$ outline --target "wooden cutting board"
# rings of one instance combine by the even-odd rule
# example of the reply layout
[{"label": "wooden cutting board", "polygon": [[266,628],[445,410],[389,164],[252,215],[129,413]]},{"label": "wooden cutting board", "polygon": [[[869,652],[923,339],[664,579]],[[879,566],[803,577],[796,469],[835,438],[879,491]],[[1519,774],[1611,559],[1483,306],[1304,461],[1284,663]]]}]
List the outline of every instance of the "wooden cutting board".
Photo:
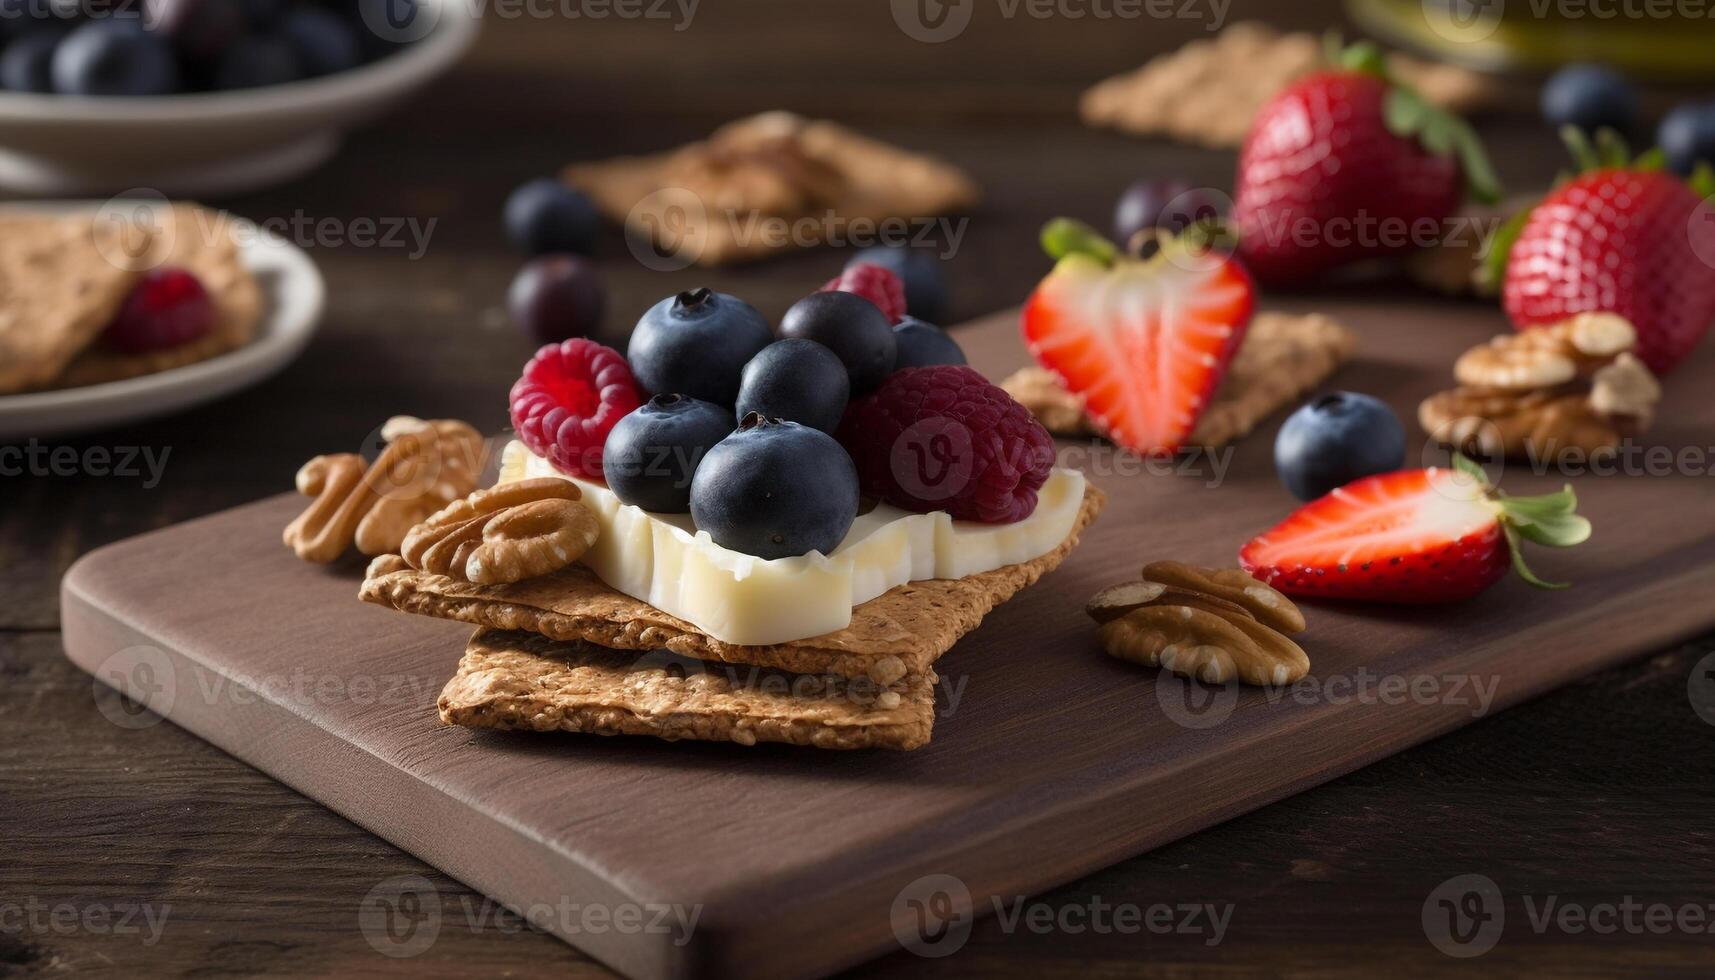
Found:
[{"label": "wooden cutting board", "polygon": [[[630,976],[799,976],[825,973],[903,944],[938,953],[957,946],[962,932],[918,929],[922,909],[987,912],[1001,899],[1042,890],[1342,774],[1600,668],[1715,628],[1715,483],[1708,477],[1715,431],[1715,360],[1708,346],[1673,379],[1653,441],[1683,451],[1680,474],[1586,475],[1573,480],[1597,533],[1582,549],[1534,555],[1538,573],[1577,582],[1568,592],[1542,593],[1510,580],[1463,606],[1414,610],[1325,604],[1308,608],[1311,678],[1293,691],[1206,690],[1100,655],[1080,608],[1087,595],[1158,558],[1230,564],[1240,543],[1291,509],[1269,462],[1278,415],[1238,446],[1220,473],[1206,460],[1176,474],[1082,443],[1062,443],[1065,461],[1086,467],[1110,496],[1108,509],[1061,569],[998,610],[939,664],[943,682],[933,744],[910,755],[467,731],[438,724],[434,696],[452,672],[470,628],[391,612],[356,601],[360,561],[326,569],[297,562],[278,538],[303,501],[289,494],[109,546],[81,560],[63,582],[64,636],[70,658],[179,724],[491,896]],[[1321,306],[1360,332],[1364,348],[1335,384],[1387,397],[1409,425],[1418,399],[1446,383],[1455,353],[1505,327],[1489,307],[1355,302]],[[459,909],[381,894],[374,942],[408,953],[436,928],[466,928]],[[1026,361],[1011,313],[957,331],[974,363],[997,380]],[[1544,492],[1561,481],[1512,468],[1502,482],[1515,493]],[[1675,469],[1643,456],[1636,468]]]}]

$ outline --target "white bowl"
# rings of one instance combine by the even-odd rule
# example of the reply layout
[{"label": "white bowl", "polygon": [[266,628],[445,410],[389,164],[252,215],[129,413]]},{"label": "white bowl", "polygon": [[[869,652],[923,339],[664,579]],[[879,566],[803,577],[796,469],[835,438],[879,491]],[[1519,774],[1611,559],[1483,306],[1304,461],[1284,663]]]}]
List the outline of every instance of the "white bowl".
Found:
[{"label": "white bowl", "polygon": [[[232,215],[243,232],[240,259],[256,278],[263,294],[263,310],[256,337],[245,346],[217,357],[150,375],[82,387],[0,396],[0,443],[49,438],[137,422],[207,402],[262,381],[287,365],[305,348],[319,323],[325,299],[325,285],[317,268],[303,250]],[[4,210],[23,209],[82,210],[95,208],[95,202],[43,202],[0,206]]]},{"label": "white bowl", "polygon": [[0,187],[30,195],[85,196],[148,189],[170,196],[220,195],[245,192],[289,180],[323,163],[333,154],[345,132],[375,117],[455,63],[479,33],[476,6],[468,0],[420,0],[422,24],[408,29],[428,32],[402,48],[356,69],[304,81],[253,89],[156,97],[81,97],[0,91]]}]

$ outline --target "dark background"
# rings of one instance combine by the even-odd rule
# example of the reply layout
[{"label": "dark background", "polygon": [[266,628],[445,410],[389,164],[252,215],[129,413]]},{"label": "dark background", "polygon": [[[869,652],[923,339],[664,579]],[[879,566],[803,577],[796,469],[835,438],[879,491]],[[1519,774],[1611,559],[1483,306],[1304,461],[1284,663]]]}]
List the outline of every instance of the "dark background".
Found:
[{"label": "dark background", "polygon": [[[427,253],[413,262],[401,248],[312,248],[330,288],[326,318],[308,353],[279,376],[234,398],[176,417],[55,444],[171,450],[160,486],[109,476],[0,478],[0,902],[171,904],[164,939],[0,927],[0,976],[114,969],[181,975],[606,973],[570,947],[539,933],[445,928],[427,954],[395,962],[373,952],[358,927],[358,904],[379,880],[422,873],[451,907],[481,896],[170,725],[125,731],[104,718],[89,678],[61,658],[57,582],[78,555],[107,542],[288,489],[298,464],[316,453],[354,449],[389,414],[462,417],[491,432],[505,427],[505,392],[532,346],[508,326],[499,304],[520,259],[503,244],[498,209],[512,186],[571,161],[674,146],[734,117],[776,107],[832,118],[965,166],[987,194],[948,269],[957,321],[1019,302],[1045,269],[1034,235],[1044,218],[1065,213],[1105,224],[1114,196],[1132,178],[1175,175],[1229,187],[1233,156],[1087,130],[1075,120],[1076,97],[1088,85],[1202,33],[1203,21],[1003,18],[997,0],[978,0],[969,30],[948,44],[919,44],[897,29],[885,0],[702,0],[687,31],[661,20],[488,19],[468,60],[311,176],[268,192],[212,202],[251,218],[437,219]],[[1237,910],[1220,947],[1191,935],[1004,934],[992,919],[980,923],[962,953],[941,961],[899,953],[858,970],[919,975],[1174,974],[1189,966],[1232,975],[1426,973],[1459,967],[1427,942],[1420,918],[1429,891],[1455,874],[1484,873],[1507,891],[1584,902],[1712,902],[1712,735],[1686,697],[1693,664],[1715,645],[1706,640],[1608,673],[1327,785],[1041,896],[1046,904],[1232,902]],[[1711,936],[1534,933],[1515,901],[1504,940],[1476,966],[1560,974],[1715,971]],[[844,256],[822,249],[725,272],[643,270],[611,230],[600,251],[614,324],[627,323],[662,295],[703,283],[743,295],[771,316],[837,271]],[[1546,182],[1563,159],[1550,133],[1526,112],[1482,122],[1503,175],[1516,188]],[[1235,3],[1227,16],[1320,30],[1341,20],[1336,3]],[[1448,302],[1394,282],[1361,287],[1406,302]],[[1503,323],[1497,309],[1470,302],[1471,315]]]}]

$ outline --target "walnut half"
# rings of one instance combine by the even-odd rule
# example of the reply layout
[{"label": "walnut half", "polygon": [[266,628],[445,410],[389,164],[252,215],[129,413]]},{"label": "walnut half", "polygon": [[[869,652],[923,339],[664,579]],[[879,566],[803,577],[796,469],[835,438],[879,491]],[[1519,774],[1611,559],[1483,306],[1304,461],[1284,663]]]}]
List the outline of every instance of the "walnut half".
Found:
[{"label": "walnut half", "polygon": [[1100,625],[1097,635],[1105,651],[1116,658],[1165,669],[1209,683],[1225,683],[1234,679],[1258,686],[1290,684],[1304,677],[1310,668],[1307,653],[1287,635],[1306,628],[1301,612],[1284,595],[1236,568],[1210,569],[1177,562],[1158,562],[1145,566],[1142,579],[1110,586],[1094,595],[1085,609]]},{"label": "walnut half", "polygon": [[501,484],[452,503],[409,531],[401,550],[402,559],[411,567],[478,584],[506,584],[544,575],[569,565],[583,555],[599,536],[599,523],[581,500],[581,491],[573,482],[556,478],[541,478]]}]

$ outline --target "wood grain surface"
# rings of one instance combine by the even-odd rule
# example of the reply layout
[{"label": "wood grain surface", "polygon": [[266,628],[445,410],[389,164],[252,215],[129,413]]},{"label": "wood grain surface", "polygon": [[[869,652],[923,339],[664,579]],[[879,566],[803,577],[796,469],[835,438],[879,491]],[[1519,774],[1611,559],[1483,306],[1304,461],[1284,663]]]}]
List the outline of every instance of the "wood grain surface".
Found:
[{"label": "wood grain surface", "polygon": [[[1031,894],[1344,773],[1586,674],[1715,627],[1715,606],[1684,601],[1715,590],[1715,512],[1703,507],[1707,476],[1581,476],[1583,510],[1602,531],[1580,550],[1539,557],[1544,572],[1580,583],[1572,590],[1542,593],[1510,580],[1472,603],[1416,610],[1337,605],[1309,608],[1311,679],[1285,690],[1207,689],[1106,658],[1095,649],[1082,599],[1154,559],[1229,564],[1240,543],[1292,507],[1271,471],[1268,442],[1249,439],[1224,456],[1186,458],[1157,473],[1099,441],[1061,444],[1062,462],[1082,468],[1110,495],[1108,508],[1061,569],[1001,607],[941,661],[937,730],[931,746],[907,755],[464,731],[437,725],[432,698],[462,652],[466,628],[356,604],[351,562],[334,570],[300,563],[276,539],[303,501],[289,494],[101,549],[65,577],[62,630],[72,660],[172,720],[513,908],[624,973],[637,977],[818,975],[917,940],[911,904],[939,893],[985,914],[1012,896]],[[1480,314],[1338,303],[1323,306],[1358,332],[1363,347],[1337,383],[1388,394],[1401,414],[1438,384],[1455,354],[1496,327]],[[1697,356],[1662,409],[1668,446],[1715,428],[1715,406],[1694,393],[1715,380],[1715,356]],[[973,363],[996,378],[1026,361],[1010,311],[957,331]],[[635,911],[661,928],[596,930],[550,913],[566,905]],[[1516,494],[1551,488],[1561,475],[1511,471],[1503,481]]]},{"label": "wood grain surface", "polygon": [[[965,37],[929,46],[902,37],[885,1],[704,0],[689,30],[650,20],[486,17],[484,38],[463,66],[375,128],[362,132],[323,170],[275,191],[208,202],[272,222],[435,221],[423,251],[299,236],[328,279],[331,300],[322,331],[301,361],[259,388],[185,415],[40,447],[169,453],[158,483],[78,467],[0,477],[0,929],[0,975],[610,975],[571,946],[495,913],[479,893],[171,724],[116,725],[123,702],[61,656],[57,588],[70,563],[97,546],[281,492],[309,455],[354,448],[392,413],[462,416],[491,431],[506,423],[502,394],[530,347],[506,326],[500,303],[518,261],[501,240],[497,209],[512,185],[573,160],[660,149],[744,113],[779,107],[838,117],[901,144],[947,156],[977,176],[987,195],[946,265],[958,320],[1017,303],[1045,268],[1033,238],[1042,220],[1060,212],[1103,223],[1119,188],[1135,177],[1179,175],[1225,187],[1232,155],[1089,132],[1072,121],[1077,94],[1089,83],[1202,33],[1200,22],[1002,15],[981,0]],[[1228,903],[1235,911],[1220,943],[1200,934],[1011,928],[992,916],[978,923],[957,955],[930,959],[899,951],[854,972],[894,976],[1190,975],[1427,975],[1469,970],[1558,975],[1708,975],[1715,966],[1710,936],[1685,931],[1533,929],[1523,900],[1551,896],[1588,906],[1633,899],[1678,907],[1714,901],[1715,849],[1706,818],[1715,798],[1715,733],[1691,701],[1715,643],[1707,637],[1609,671],[1319,787],[1036,896],[1049,910],[1172,902]],[[745,295],[771,316],[838,269],[844,257],[826,249],[719,274],[648,272],[611,231],[600,246],[615,327],[661,296],[702,282]],[[1503,940],[1475,962],[1450,959],[1425,939],[1425,897],[1447,878],[1471,872],[1492,877],[1508,896]],[[397,960],[378,953],[361,929],[367,895],[380,883],[417,875],[431,885],[450,923],[425,952]],[[1522,114],[1479,121],[1511,187],[1541,186],[1563,163],[1552,135]],[[1336,0],[1289,4],[1237,0],[1229,14],[1317,30],[1342,19]],[[1343,293],[1385,309],[1491,310],[1380,282]],[[165,912],[158,937],[100,923],[99,912]],[[13,915],[31,908],[71,912],[56,923]],[[1251,438],[1265,446],[1278,419]]]}]

